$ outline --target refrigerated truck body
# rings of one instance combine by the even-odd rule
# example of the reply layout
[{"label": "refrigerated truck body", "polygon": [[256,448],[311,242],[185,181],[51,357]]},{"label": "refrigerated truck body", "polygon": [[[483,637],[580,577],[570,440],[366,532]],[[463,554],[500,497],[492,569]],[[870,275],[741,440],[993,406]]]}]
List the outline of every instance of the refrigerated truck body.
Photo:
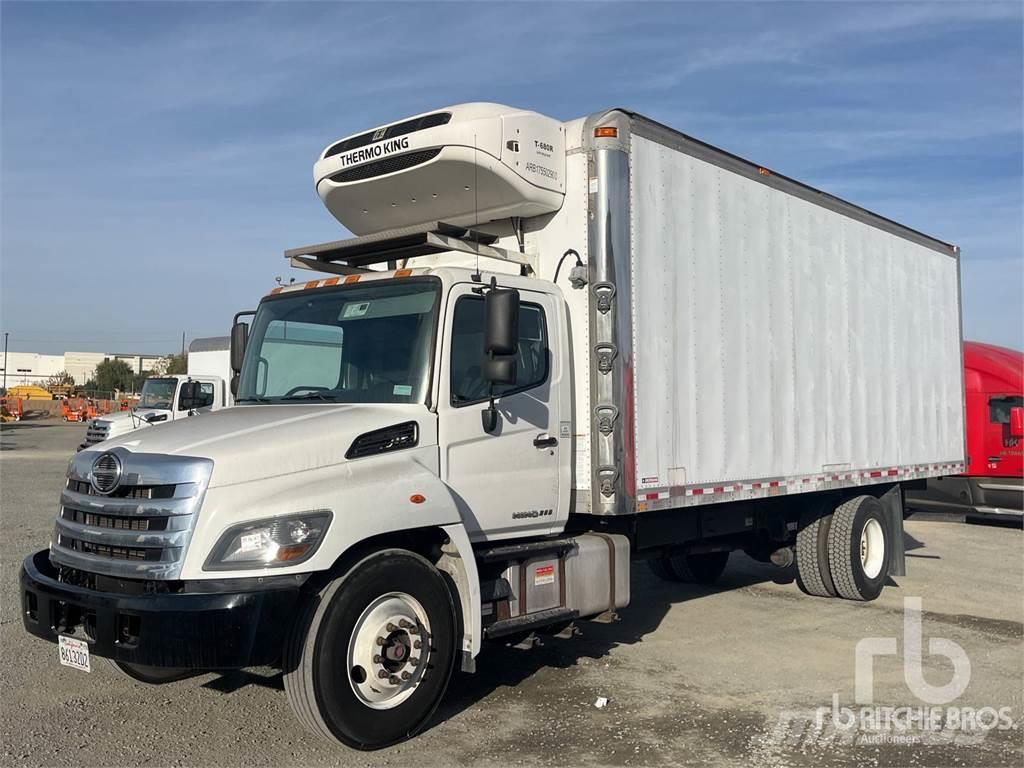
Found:
[{"label": "refrigerated truck body", "polygon": [[642,560],[666,580],[713,582],[733,549],[779,565],[795,564],[803,591],[825,597],[874,600],[888,577],[904,574],[901,489],[964,468],[958,249],[622,109],[565,122],[497,104],[464,104],[354,134],[327,147],[314,165],[314,184],[327,209],[356,237],[287,251],[290,264],[322,273],[267,294],[252,320],[231,329],[236,408],[151,429],[79,454],[72,461],[51,546],[26,559],[21,577],[25,628],[59,645],[62,663],[88,667],[90,657],[106,657],[138,680],[155,683],[198,671],[279,663],[295,714],[310,730],[352,747],[375,748],[409,737],[429,720],[455,668],[472,672],[485,641],[519,642],[538,632],[561,633],[583,618],[609,617],[630,601],[630,565]]}]

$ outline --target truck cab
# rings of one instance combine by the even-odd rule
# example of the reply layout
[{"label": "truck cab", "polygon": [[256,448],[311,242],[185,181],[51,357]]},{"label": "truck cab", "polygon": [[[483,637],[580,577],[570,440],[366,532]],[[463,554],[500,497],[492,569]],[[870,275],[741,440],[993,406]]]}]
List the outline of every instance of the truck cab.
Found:
[{"label": "truck cab", "polygon": [[[225,407],[229,396],[225,380],[215,376],[182,375],[151,376],[144,382],[138,403],[134,408],[101,416],[90,421],[87,428],[85,441],[79,446],[79,450],[145,427],[177,420]],[[200,396],[192,402],[183,398],[183,385],[196,381]]]},{"label": "truck cab", "polygon": [[967,449],[967,468],[962,474],[929,479],[925,488],[907,492],[906,499],[907,507],[929,512],[961,514],[970,522],[1005,521],[1020,525],[1024,520],[1024,353],[990,344],[968,341],[963,344]]}]

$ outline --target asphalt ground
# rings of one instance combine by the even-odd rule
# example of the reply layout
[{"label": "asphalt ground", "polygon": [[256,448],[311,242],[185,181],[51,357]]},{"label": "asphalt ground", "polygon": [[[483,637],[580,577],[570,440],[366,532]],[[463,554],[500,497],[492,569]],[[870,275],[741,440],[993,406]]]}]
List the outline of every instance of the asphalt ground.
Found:
[{"label": "asphalt ground", "polygon": [[[321,742],[301,729],[290,713],[279,673],[270,668],[201,676],[153,688],[130,681],[96,658],[90,674],[59,666],[55,646],[28,635],[22,627],[17,578],[22,557],[47,545],[67,463],[85,427],[51,420],[4,425],[0,431],[0,759],[2,766],[187,765],[191,766],[684,765],[826,766],[835,765],[1024,765],[1024,599],[1024,540],[1019,529],[965,525],[957,520],[913,517],[906,522],[908,573],[872,604],[805,597],[791,574],[735,554],[716,588],[661,583],[640,563],[632,576],[632,603],[614,624],[581,623],[582,636],[571,640],[549,639],[533,650],[491,646],[479,657],[477,674],[457,674],[431,726],[411,742],[377,752],[360,753]],[[871,706],[855,705],[855,648],[866,638],[893,638],[899,653],[874,657]],[[961,659],[969,660],[966,689],[936,707],[943,718],[927,720],[931,697],[953,679],[954,665],[939,650]],[[905,637],[904,598],[920,598],[923,614],[919,663]],[[928,688],[909,684],[918,668]]]}]

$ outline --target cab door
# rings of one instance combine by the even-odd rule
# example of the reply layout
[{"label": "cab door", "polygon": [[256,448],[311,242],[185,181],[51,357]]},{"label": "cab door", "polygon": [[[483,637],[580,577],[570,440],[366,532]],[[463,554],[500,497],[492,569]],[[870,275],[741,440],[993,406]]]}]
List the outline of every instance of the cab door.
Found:
[{"label": "cab door", "polygon": [[570,478],[571,431],[568,419],[568,384],[557,341],[565,338],[564,313],[557,298],[541,292],[520,289],[519,331],[515,383],[495,386],[495,406],[499,413],[499,425],[493,434],[484,431],[481,414],[489,403],[489,386],[480,376],[483,353],[484,301],[471,284],[454,285],[446,309],[438,410],[441,477],[451,487],[471,540],[490,540],[560,531],[567,515]]}]

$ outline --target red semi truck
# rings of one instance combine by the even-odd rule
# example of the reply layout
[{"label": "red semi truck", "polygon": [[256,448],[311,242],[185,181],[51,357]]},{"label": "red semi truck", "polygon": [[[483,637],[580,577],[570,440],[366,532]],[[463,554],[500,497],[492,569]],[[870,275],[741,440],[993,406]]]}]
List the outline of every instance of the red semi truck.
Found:
[{"label": "red semi truck", "polygon": [[967,520],[1021,520],[1024,515],[1024,353],[997,346],[975,342],[964,342],[964,366],[968,465],[964,475],[928,479],[926,490],[905,493],[908,508],[930,511],[964,513]]}]

